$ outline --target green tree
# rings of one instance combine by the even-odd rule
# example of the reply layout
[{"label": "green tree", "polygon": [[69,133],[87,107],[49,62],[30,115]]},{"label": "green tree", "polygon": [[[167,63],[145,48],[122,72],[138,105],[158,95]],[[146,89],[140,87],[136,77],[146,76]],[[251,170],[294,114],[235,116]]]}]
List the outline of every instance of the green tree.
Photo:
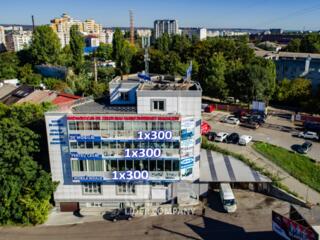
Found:
[{"label": "green tree", "polygon": [[156,44],[155,42],[156,49],[157,49],[165,53],[169,52],[171,43],[171,39],[169,35],[170,34],[164,33],[162,36],[157,39],[156,40]]},{"label": "green tree", "polygon": [[300,51],[305,52],[316,53],[320,53],[320,35],[317,33],[311,33],[303,37],[302,41],[301,39]]},{"label": "green tree", "polygon": [[297,38],[293,39],[289,42],[289,43],[286,48],[287,51],[292,52],[300,52],[301,44],[301,40]]},{"label": "green tree", "polygon": [[20,61],[15,52],[3,52],[5,53],[0,53],[0,80],[6,79],[10,79],[17,78],[19,73],[19,67]]},{"label": "green tree", "polygon": [[199,67],[202,69],[198,71],[200,71],[204,72],[204,87],[203,85],[204,92],[210,96],[219,98],[220,99],[224,99],[227,97],[228,93],[227,85],[225,81],[225,77],[224,76],[226,68],[226,62],[224,57],[222,53],[219,53],[214,55],[210,58],[209,59],[206,65]]},{"label": "green tree", "polygon": [[99,59],[104,61],[109,60],[112,58],[112,45],[108,44],[100,43],[100,45],[97,49],[94,54],[95,57],[99,58]]},{"label": "green tree", "polygon": [[117,73],[121,75],[121,79],[123,78],[123,74],[128,73],[129,73],[130,69],[130,64],[134,51],[133,47],[130,47],[130,46],[129,42],[124,39],[123,35],[120,30],[121,29],[116,29],[114,34],[113,41],[113,49],[112,56],[116,63],[116,67]]},{"label": "green tree", "polygon": [[54,33],[52,29],[48,26],[42,25],[44,26],[40,26],[36,27],[33,33],[32,40],[30,47],[30,53],[34,64],[55,64],[58,62],[60,51],[60,42],[58,37],[56,33]]},{"label": "green tree", "polygon": [[80,71],[82,66],[84,62],[84,57],[83,53],[85,45],[84,40],[79,30],[77,25],[73,25],[70,29],[70,42],[69,42],[72,58],[72,65],[77,73]]}]

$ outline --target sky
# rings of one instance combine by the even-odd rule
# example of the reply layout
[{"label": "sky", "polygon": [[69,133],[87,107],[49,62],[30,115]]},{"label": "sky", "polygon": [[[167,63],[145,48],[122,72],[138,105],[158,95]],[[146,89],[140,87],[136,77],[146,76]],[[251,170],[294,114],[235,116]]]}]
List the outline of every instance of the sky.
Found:
[{"label": "sky", "polygon": [[43,24],[49,24],[51,19],[58,17],[63,13],[67,13],[75,19],[84,20],[90,18],[94,19],[105,27],[125,27],[129,26],[129,10],[132,9],[134,16],[135,26],[144,27],[152,27],[154,19],[164,19],[168,18],[178,20],[180,27],[234,28],[254,28],[258,29],[279,28],[290,30],[320,30],[320,0],[111,0],[12,0],[0,0],[0,24],[31,24],[31,15],[35,15],[35,21],[36,25]]}]

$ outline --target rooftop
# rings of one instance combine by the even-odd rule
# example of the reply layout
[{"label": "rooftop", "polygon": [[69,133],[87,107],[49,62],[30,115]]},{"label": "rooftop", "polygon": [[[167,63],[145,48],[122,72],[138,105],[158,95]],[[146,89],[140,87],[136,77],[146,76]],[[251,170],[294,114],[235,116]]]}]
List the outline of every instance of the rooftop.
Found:
[{"label": "rooftop", "polygon": [[309,225],[314,226],[320,226],[320,206],[315,206],[309,209],[310,208],[306,208],[294,205],[294,207],[301,216],[307,221]]}]

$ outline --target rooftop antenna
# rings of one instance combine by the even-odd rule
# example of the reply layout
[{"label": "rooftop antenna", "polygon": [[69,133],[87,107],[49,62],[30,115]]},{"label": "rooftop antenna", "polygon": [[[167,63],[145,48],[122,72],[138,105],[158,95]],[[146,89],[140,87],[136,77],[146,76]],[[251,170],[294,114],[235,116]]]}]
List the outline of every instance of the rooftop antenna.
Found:
[{"label": "rooftop antenna", "polygon": [[131,45],[134,45],[134,23],[133,14],[132,10],[129,10],[130,20],[130,41]]}]

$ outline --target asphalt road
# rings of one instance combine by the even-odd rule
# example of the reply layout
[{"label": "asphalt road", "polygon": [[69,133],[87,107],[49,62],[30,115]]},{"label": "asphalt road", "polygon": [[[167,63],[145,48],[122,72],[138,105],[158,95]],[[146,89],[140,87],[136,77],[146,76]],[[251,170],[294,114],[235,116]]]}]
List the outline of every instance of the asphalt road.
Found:
[{"label": "asphalt road", "polygon": [[[230,133],[235,132],[239,133],[240,135],[244,134],[253,136],[253,140],[257,140],[267,142],[287,149],[292,151],[291,147],[296,144],[302,144],[305,140],[297,137],[293,137],[292,134],[296,133],[300,130],[294,126],[288,119],[281,118],[276,116],[269,116],[264,125],[259,128],[255,130],[243,127],[225,123],[221,123],[220,120],[223,116],[228,115],[228,113],[215,111],[217,112],[203,114],[203,119],[207,121],[212,127],[212,131],[219,132],[226,132]],[[313,142],[313,146],[311,150],[307,153],[308,156],[315,160],[320,162],[320,142]]]},{"label": "asphalt road", "polygon": [[103,220],[97,222],[60,226],[14,227],[0,227],[0,240],[59,240],[63,239],[74,240],[83,240],[110,239],[121,240],[126,239],[130,240],[153,239],[196,239],[251,240],[262,240],[279,239],[276,234],[272,232],[271,225],[271,209],[284,214],[288,212],[289,205],[285,202],[260,194],[241,190],[236,190],[235,194],[238,204],[238,209],[236,213],[228,214],[223,212],[221,202],[217,192],[210,192],[208,200],[209,205],[206,209],[205,216],[185,215],[177,215],[135,218],[131,221],[120,221],[115,223]]}]

